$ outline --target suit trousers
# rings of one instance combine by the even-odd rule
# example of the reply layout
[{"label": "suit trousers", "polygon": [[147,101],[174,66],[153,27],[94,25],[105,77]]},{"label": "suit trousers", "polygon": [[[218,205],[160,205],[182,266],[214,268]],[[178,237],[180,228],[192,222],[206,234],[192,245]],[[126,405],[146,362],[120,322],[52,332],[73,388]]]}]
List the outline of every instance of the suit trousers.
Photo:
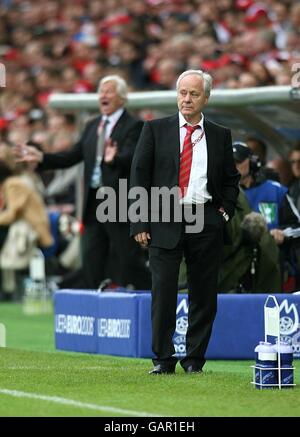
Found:
[{"label": "suit trousers", "polygon": [[115,282],[124,287],[131,283],[137,289],[151,289],[151,275],[149,270],[146,265],[147,255],[129,235],[129,223],[124,223],[110,222],[100,223],[96,217],[96,209],[100,202],[96,197],[96,190],[91,189],[89,194],[87,206],[87,211],[84,222],[85,229],[82,239],[82,262],[83,272],[86,288],[94,289],[99,287],[100,283],[105,279],[109,277]]},{"label": "suit trousers", "polygon": [[174,249],[167,249],[149,246],[150,267],[152,275],[152,347],[155,357],[153,361],[154,365],[160,364],[171,367],[175,366],[177,359],[174,355],[175,351],[172,340],[175,331],[179,269],[182,258],[184,255],[187,268],[187,281],[189,293],[188,326],[186,337],[186,357],[181,360],[182,367],[186,368],[191,365],[201,369],[205,362],[205,353],[208,345],[217,308],[217,284],[223,241],[223,218],[211,202],[207,202],[203,207],[204,219],[204,226],[202,231],[197,233],[185,233],[186,222],[182,222],[182,230],[180,240]]}]

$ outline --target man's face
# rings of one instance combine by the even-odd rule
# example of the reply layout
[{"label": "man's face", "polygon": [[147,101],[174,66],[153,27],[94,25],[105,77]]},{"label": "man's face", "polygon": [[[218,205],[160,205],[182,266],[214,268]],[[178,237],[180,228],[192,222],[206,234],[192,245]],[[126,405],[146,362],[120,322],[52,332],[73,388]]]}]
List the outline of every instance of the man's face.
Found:
[{"label": "man's face", "polygon": [[299,178],[300,178],[300,151],[293,151],[291,155],[289,160],[291,167],[292,172],[294,177]]},{"label": "man's face", "polygon": [[204,107],[207,103],[209,99],[205,96],[204,89],[204,84],[203,79],[199,76],[194,74],[190,74],[181,79],[179,83],[177,94],[177,101],[179,110],[187,121],[191,123],[195,123],[199,122],[201,113]]},{"label": "man's face", "polygon": [[264,162],[266,161],[266,157],[263,149],[261,145],[254,140],[247,140],[246,143],[248,147],[252,150],[253,154],[259,157],[260,161]]},{"label": "man's face", "polygon": [[110,81],[101,85],[99,91],[99,104],[100,112],[105,115],[110,115],[116,111],[124,105],[124,99],[118,94],[117,90],[117,86],[115,82]]},{"label": "man's face", "polygon": [[248,158],[247,157],[244,161],[240,162],[235,162],[237,170],[238,170],[241,176],[241,180],[245,177],[249,175],[250,169],[250,159]]}]

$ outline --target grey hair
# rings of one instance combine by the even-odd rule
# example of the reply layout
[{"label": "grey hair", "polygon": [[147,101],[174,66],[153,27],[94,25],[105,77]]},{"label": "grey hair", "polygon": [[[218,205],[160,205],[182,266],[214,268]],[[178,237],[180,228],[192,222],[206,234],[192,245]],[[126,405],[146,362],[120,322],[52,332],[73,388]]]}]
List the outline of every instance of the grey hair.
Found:
[{"label": "grey hair", "polygon": [[117,75],[109,75],[104,77],[100,80],[98,88],[98,92],[99,92],[101,85],[102,85],[110,81],[115,83],[116,84],[116,88],[118,95],[126,101],[127,99],[128,87],[126,81],[121,77]]},{"label": "grey hair", "polygon": [[192,70],[187,70],[182,73],[178,78],[176,84],[176,88],[178,91],[180,81],[185,77],[189,75],[196,75],[202,78],[204,83],[204,91],[207,98],[208,96],[209,98],[212,87],[212,78],[209,74],[204,72],[201,70],[194,70],[190,69]]}]

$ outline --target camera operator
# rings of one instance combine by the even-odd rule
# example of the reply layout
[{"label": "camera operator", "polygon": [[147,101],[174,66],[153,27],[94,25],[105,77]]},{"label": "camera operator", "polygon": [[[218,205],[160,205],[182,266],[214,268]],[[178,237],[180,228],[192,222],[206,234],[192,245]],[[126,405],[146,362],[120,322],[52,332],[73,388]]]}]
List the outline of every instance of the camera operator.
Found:
[{"label": "camera operator", "polygon": [[287,278],[287,270],[293,270],[292,276],[299,276],[300,271],[293,259],[294,239],[289,237],[285,230],[288,228],[295,228],[300,226],[300,217],[294,202],[288,194],[288,188],[278,182],[267,179],[264,169],[259,159],[244,142],[238,141],[233,143],[233,153],[237,168],[241,175],[240,185],[244,190],[250,206],[254,211],[260,213],[265,219],[269,230],[280,250],[282,277],[282,283],[286,282]]}]

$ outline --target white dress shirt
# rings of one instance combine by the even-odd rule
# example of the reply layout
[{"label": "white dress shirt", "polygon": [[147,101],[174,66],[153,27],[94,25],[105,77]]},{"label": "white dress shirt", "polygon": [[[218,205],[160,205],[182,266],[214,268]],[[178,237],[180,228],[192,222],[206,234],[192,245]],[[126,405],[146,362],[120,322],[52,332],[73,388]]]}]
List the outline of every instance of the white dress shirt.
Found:
[{"label": "white dress shirt", "polygon": [[105,120],[108,120],[108,123],[106,127],[105,137],[106,141],[111,136],[113,128],[115,126],[122,115],[124,111],[124,108],[119,108],[118,110],[113,113],[109,115],[103,115],[102,120],[100,121],[105,122]]},{"label": "white dress shirt", "polygon": [[[199,124],[200,128],[195,130],[192,135],[192,143],[194,143],[193,150],[192,163],[188,188],[185,197],[180,202],[189,204],[194,203],[202,204],[211,201],[212,197],[207,190],[207,144],[204,129],[204,116],[203,113]],[[185,119],[183,115],[179,112],[180,147],[180,154],[183,149],[184,139],[188,130],[183,126],[186,124],[190,125]],[[203,131],[204,133],[200,141],[199,140]]]}]

